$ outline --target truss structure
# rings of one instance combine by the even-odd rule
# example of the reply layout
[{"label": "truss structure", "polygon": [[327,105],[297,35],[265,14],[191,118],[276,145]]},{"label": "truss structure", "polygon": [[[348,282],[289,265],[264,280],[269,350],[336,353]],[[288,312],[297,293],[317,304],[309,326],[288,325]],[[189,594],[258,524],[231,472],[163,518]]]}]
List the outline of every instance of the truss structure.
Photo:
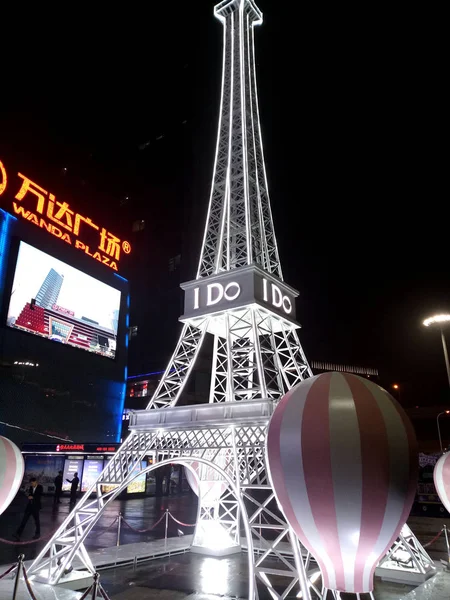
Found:
[{"label": "truss structure", "polygon": [[405,524],[402,529],[397,539],[389,551],[380,562],[376,570],[376,574],[387,580],[403,582],[405,581],[421,583],[436,573],[436,568],[434,562],[415,536],[407,524]]},{"label": "truss structure", "polygon": [[[84,545],[84,541],[107,505],[139,475],[171,462],[178,462],[189,467],[192,462],[203,463],[217,472],[217,480],[226,484],[227,489],[218,503],[201,506],[194,536],[194,546],[208,550],[212,536],[223,546],[241,546],[239,521],[245,534],[245,547],[248,553],[249,582],[248,599],[259,598],[257,582],[267,588],[275,600],[284,598],[295,589],[303,591],[303,598],[321,598],[321,592],[314,584],[318,566],[313,567],[309,580],[302,558],[300,544],[278,509],[266,468],[265,449],[266,431],[274,406],[271,400],[224,404],[219,404],[135,412],[130,417],[131,434],[94,485],[83,497],[30,567],[29,574],[39,581],[57,584],[76,557],[91,574],[95,571]],[[142,468],[142,459],[150,454],[155,462],[150,467]],[[312,557],[308,556],[305,563],[308,570],[312,564]],[[116,489],[104,488],[116,484]]]},{"label": "truss structure", "polygon": [[222,270],[228,270],[255,263],[282,279],[282,274],[269,199],[260,126],[255,65],[254,26],[262,24],[262,14],[252,0],[224,0],[215,7],[215,15],[224,25],[222,88],[217,142],[210,201],[197,277],[206,277]]},{"label": "truss structure", "polygon": [[[299,340],[295,318],[295,290],[284,284],[269,199],[260,126],[255,67],[254,27],[262,22],[262,15],[253,0],[224,0],[215,7],[215,15],[224,25],[222,90],[214,171],[207,217],[196,280],[186,284],[184,325],[173,355],[146,411],[131,413],[129,436],[92,487],[86,493],[32,564],[28,573],[43,582],[57,584],[76,557],[92,574],[94,568],[84,545],[85,540],[107,505],[140,474],[171,462],[178,462],[193,470],[193,463],[200,465],[199,510],[193,545],[196,551],[218,554],[247,550],[249,575],[248,600],[258,600],[261,587],[266,589],[274,600],[283,600],[293,595],[308,600],[325,600],[329,592],[320,586],[320,573],[313,557],[302,547],[278,507],[269,477],[265,452],[267,427],[276,403],[290,389],[312,374]],[[214,337],[209,405],[176,407],[207,333]],[[211,485],[219,483],[222,492],[216,498],[211,492]],[[142,458],[153,457],[152,465],[142,470]],[[424,559],[423,554],[414,548],[415,560]],[[337,600],[340,593],[329,591]]]}]

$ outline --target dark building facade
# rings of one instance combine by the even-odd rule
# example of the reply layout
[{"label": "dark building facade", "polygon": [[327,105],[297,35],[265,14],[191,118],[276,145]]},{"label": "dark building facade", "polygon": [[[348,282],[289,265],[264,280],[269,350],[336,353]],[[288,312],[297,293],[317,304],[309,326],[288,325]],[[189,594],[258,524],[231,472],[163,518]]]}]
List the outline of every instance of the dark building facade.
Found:
[{"label": "dark building facade", "polygon": [[[130,301],[128,281],[110,267],[115,249],[103,243],[104,251],[98,251],[101,260],[95,258],[93,242],[90,247],[72,232],[66,235],[62,226],[52,225],[48,216],[50,207],[40,219],[29,218],[38,214],[29,193],[19,205],[17,198],[21,183],[17,176],[19,169],[14,169],[0,155],[0,164],[4,170],[0,176],[0,434],[18,443],[66,440],[77,442],[114,443],[120,441],[127,372],[129,309]],[[76,217],[85,218],[85,222],[98,236],[97,246],[102,244],[102,228],[93,221],[76,214],[74,207],[70,206],[73,231]],[[27,263],[25,251],[30,255],[39,257],[33,262]]]}]

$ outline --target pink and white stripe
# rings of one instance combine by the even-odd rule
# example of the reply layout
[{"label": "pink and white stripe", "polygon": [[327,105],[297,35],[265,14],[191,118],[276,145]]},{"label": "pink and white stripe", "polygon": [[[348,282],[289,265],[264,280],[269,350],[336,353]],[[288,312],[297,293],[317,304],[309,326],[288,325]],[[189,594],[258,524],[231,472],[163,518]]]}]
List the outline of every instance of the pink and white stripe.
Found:
[{"label": "pink and white stripe", "polygon": [[450,511],[450,452],[448,452],[439,458],[435,466],[434,473],[434,481],[436,489],[440,499],[447,511]]},{"label": "pink and white stripe", "polygon": [[192,462],[189,469],[188,466],[185,470],[187,480],[191,488],[198,497],[201,490],[201,497],[203,506],[214,504],[219,500],[226,490],[229,485],[220,478],[220,475],[214,468],[203,463]]},{"label": "pink and white stripe", "polygon": [[396,400],[373,382],[351,374],[334,372],[322,374],[306,380],[288,392],[279,403],[270,422],[267,443],[267,455],[271,479],[280,506],[300,540],[318,561],[326,588],[346,592],[363,593],[372,591],[374,570],[378,562],[394,542],[407,518],[414,499],[418,471],[417,443],[411,423]]},{"label": "pink and white stripe", "polygon": [[18,491],[23,480],[24,468],[24,461],[21,453],[18,447],[7,438],[0,436],[0,515],[4,512],[14,498]]}]

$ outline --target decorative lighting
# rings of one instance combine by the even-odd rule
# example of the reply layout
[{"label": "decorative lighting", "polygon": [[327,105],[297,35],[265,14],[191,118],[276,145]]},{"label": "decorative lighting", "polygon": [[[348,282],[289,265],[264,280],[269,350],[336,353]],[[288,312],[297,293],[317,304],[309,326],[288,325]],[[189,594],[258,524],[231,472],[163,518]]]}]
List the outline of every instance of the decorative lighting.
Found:
[{"label": "decorative lighting", "polygon": [[450,314],[441,314],[439,315],[435,315],[426,319],[423,321],[423,325],[427,327],[431,325],[431,324],[449,322],[450,320]]},{"label": "decorative lighting", "polygon": [[220,523],[214,520],[201,522],[201,541],[199,545],[214,551],[220,551],[234,545],[234,544],[228,533]]},{"label": "decorative lighting", "polygon": [[[321,574],[320,570],[316,570],[308,576],[309,587],[310,587],[316,583],[319,578],[320,578]],[[301,591],[297,594],[296,598],[303,598],[303,592]]]}]

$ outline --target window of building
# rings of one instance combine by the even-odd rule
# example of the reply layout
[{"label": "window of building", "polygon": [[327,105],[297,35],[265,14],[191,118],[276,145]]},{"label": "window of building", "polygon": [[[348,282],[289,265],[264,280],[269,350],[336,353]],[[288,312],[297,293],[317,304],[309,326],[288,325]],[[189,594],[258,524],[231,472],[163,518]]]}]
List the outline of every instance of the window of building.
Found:
[{"label": "window of building", "polygon": [[174,257],[172,257],[169,261],[169,272],[173,272],[174,271],[180,266],[181,262],[181,254],[179,254]]},{"label": "window of building", "polygon": [[132,231],[135,232],[142,231],[145,227],[145,220],[141,219],[143,220],[137,220],[133,222],[132,227]]}]

